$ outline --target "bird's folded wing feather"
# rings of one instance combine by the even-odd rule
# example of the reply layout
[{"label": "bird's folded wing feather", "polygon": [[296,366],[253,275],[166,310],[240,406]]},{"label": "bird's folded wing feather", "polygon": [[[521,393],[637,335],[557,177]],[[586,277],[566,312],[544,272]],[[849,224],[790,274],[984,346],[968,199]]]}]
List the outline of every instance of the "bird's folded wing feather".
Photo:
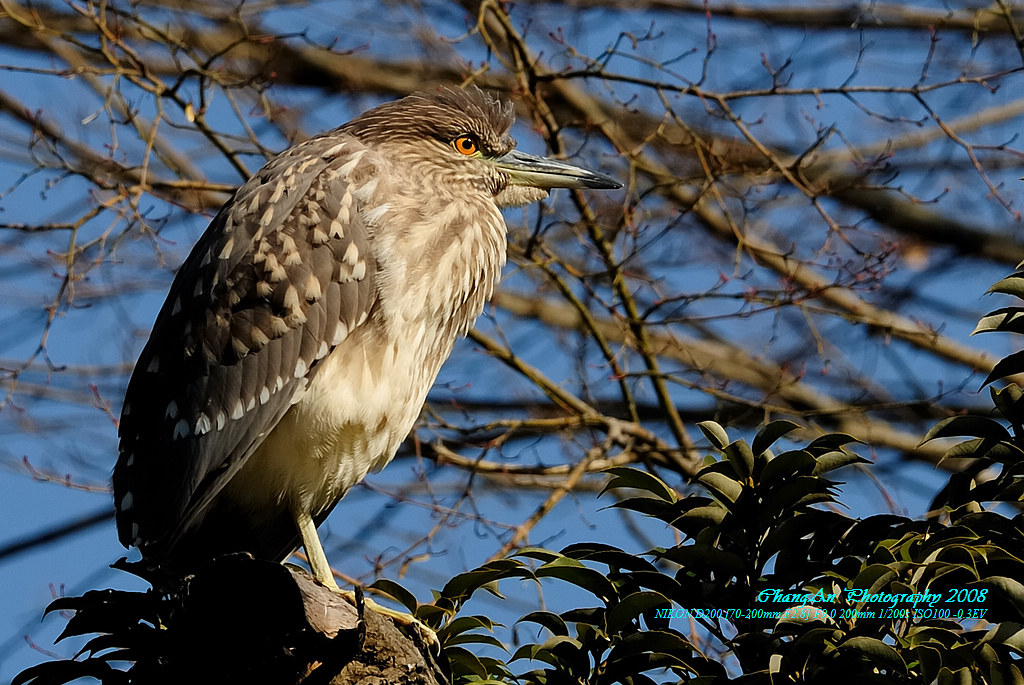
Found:
[{"label": "bird's folded wing feather", "polygon": [[362,176],[354,175],[351,159],[361,157],[360,144],[321,137],[292,149],[272,161],[238,191],[215,218],[178,273],[130,380],[120,425],[120,452],[113,480],[121,543],[156,550],[174,546],[284,415],[323,359],[352,329],[367,320],[374,304],[375,264],[370,251],[369,236],[360,211],[372,180],[363,165]]}]

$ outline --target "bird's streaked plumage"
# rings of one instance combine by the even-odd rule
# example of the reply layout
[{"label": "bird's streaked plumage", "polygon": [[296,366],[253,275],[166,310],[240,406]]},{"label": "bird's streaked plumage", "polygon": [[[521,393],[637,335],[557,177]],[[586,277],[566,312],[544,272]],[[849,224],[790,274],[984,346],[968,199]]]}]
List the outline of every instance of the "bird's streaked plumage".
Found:
[{"label": "bird's streaked plumage", "polygon": [[271,160],[225,204],[179,270],[130,380],[120,422],[120,454],[112,477],[121,543],[140,548],[146,562],[181,572],[217,555],[238,551],[280,561],[304,543],[322,583],[326,563],[314,530],[351,486],[389,462],[412,427],[440,367],[489,299],[505,260],[506,228],[499,208],[540,200],[550,187],[618,187],[611,179],[576,167],[515,152],[508,131],[513,121],[511,109],[479,91],[447,88],[383,104],[339,128],[307,140]]}]

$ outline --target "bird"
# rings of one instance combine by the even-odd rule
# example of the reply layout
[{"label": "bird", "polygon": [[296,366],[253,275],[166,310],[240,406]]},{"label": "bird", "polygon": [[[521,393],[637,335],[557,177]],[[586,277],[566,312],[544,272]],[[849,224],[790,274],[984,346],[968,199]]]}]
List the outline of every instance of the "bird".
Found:
[{"label": "bird", "polygon": [[223,554],[243,553],[281,563],[302,545],[313,576],[324,587],[338,589],[316,530],[349,489],[391,460],[413,427],[440,368],[492,296],[506,259],[507,228],[500,210],[541,200],[554,188],[615,189],[622,185],[609,176],[554,159],[521,153],[509,133],[514,121],[513,106],[475,87],[446,86],[381,104],[339,127],[307,139],[272,158],[226,201],[178,270],[128,382],[119,425],[119,450],[112,478],[118,538],[125,547],[138,549],[144,566],[170,575],[190,573]]}]

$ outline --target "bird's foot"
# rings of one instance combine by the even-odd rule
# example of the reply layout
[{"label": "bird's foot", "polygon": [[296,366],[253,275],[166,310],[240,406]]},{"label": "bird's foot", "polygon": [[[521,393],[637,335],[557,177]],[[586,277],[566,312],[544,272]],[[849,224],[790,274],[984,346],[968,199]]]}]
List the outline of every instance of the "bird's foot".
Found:
[{"label": "bird's foot", "polygon": [[[391,618],[395,623],[406,627],[416,632],[423,643],[435,650],[440,650],[440,641],[435,631],[411,614],[388,608],[375,602],[367,597],[363,597],[364,607],[378,614]],[[335,589],[333,590],[358,608],[359,604],[355,592],[347,590]]]}]

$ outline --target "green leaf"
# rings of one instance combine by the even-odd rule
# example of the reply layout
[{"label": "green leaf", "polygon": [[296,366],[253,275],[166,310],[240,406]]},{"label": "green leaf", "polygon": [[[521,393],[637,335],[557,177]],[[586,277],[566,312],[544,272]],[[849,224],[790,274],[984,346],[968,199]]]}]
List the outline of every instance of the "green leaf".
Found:
[{"label": "green leaf", "polygon": [[820,436],[811,442],[806,449],[809,451],[828,451],[837,450],[848,444],[853,443],[863,444],[863,441],[851,435],[843,433],[832,433]]},{"label": "green leaf", "polygon": [[532,578],[532,572],[519,561],[515,559],[506,558],[493,561],[471,571],[459,574],[448,581],[440,593],[440,597],[449,599],[460,600],[470,596],[479,589],[484,588],[496,593],[490,586],[498,580],[508,578]]},{"label": "green leaf", "polygon": [[394,599],[404,606],[410,613],[414,614],[419,604],[416,598],[412,593],[396,582],[391,580],[382,578],[375,581],[370,587],[380,591]]},{"label": "green leaf", "polygon": [[607,508],[618,508],[637,512],[653,518],[664,520],[670,519],[675,511],[674,504],[654,497],[630,497],[610,504]]},{"label": "green leaf", "polygon": [[557,614],[547,611],[534,611],[520,618],[516,623],[531,622],[540,625],[548,630],[554,635],[569,635],[569,630],[564,620]]},{"label": "green leaf", "polygon": [[1018,385],[1011,383],[1000,389],[990,387],[990,395],[993,402],[1004,418],[1017,424],[1024,423],[1024,393]]},{"label": "green leaf", "polygon": [[992,370],[983,382],[982,387],[996,380],[1019,373],[1024,371],[1024,351],[1020,351],[1009,355],[998,361]]},{"label": "green leaf", "polygon": [[540,645],[533,644],[524,646],[517,650],[509,662],[524,658],[543,661],[557,667],[561,665],[562,658],[555,650],[563,652],[567,649],[576,653],[583,649],[582,644],[573,637],[559,635],[550,638]]},{"label": "green leaf", "polygon": [[1002,293],[1012,295],[1024,299],[1024,272],[1018,271],[998,281],[988,289],[987,293]]},{"label": "green leaf", "polygon": [[996,441],[985,438],[975,438],[955,445],[945,452],[940,462],[949,459],[984,459],[1002,463],[1015,464],[1024,460],[1024,451],[1011,442],[1003,441]]},{"label": "green leaf", "polygon": [[453,637],[448,637],[444,639],[444,645],[446,650],[451,647],[458,645],[471,644],[484,644],[492,646],[507,652],[507,649],[502,642],[492,635],[481,633],[463,633]]},{"label": "green leaf", "polygon": [[940,421],[929,430],[923,440],[922,444],[931,440],[939,438],[968,436],[1000,441],[1008,441],[1013,438],[1002,424],[989,418],[969,415],[951,417]]},{"label": "green leaf", "polygon": [[747,568],[742,558],[731,552],[725,551],[706,544],[694,544],[666,549],[660,556],[680,564],[685,569],[699,569],[701,576],[714,573],[718,583],[725,583],[727,579],[734,577],[742,577],[746,574]]},{"label": "green leaf", "polygon": [[772,446],[777,440],[793,431],[802,427],[801,425],[791,421],[785,420],[779,420],[770,422],[759,430],[752,443],[752,450],[755,455],[760,455]]},{"label": "green leaf", "polygon": [[609,663],[626,656],[639,653],[650,652],[680,656],[684,654],[692,653],[694,648],[688,641],[675,632],[650,630],[629,635],[616,645],[609,658]]},{"label": "green leaf", "polygon": [[548,577],[559,579],[585,589],[603,600],[609,600],[617,595],[614,587],[604,574],[585,566],[574,560],[564,559],[559,559],[542,566],[535,571],[535,575],[539,578]]},{"label": "green leaf", "polygon": [[817,466],[817,462],[812,454],[804,450],[786,451],[768,461],[760,473],[759,483],[760,487],[770,487],[777,481],[784,481],[799,475],[811,475]]},{"label": "green leaf", "polygon": [[996,309],[985,315],[979,322],[970,335],[986,332],[1003,332],[1024,333],[1024,309],[1017,307]]},{"label": "green leaf", "polygon": [[613,476],[602,490],[601,494],[615,488],[631,488],[645,491],[667,502],[674,503],[678,498],[675,492],[668,485],[652,474],[646,471],[630,467],[612,467],[605,471]]},{"label": "green leaf", "polygon": [[699,507],[687,511],[675,519],[672,524],[682,530],[685,524],[686,530],[692,530],[695,524],[700,529],[720,524],[729,513],[719,502],[711,505]]},{"label": "green leaf", "polygon": [[[983,579],[977,586],[984,587],[988,587],[994,590],[1001,600],[1010,604],[1019,616],[1024,617],[1024,586],[1018,581],[1012,578],[1000,576],[993,576]],[[990,601],[995,598],[990,595]]]},{"label": "green leaf", "polygon": [[729,462],[733,467],[736,473],[739,478],[745,480],[749,478],[753,472],[754,460],[754,455],[747,443],[742,440],[738,440],[731,443],[725,447],[723,451]]},{"label": "green leaf", "polygon": [[657,571],[651,563],[635,554],[628,553],[616,547],[602,543],[588,542],[571,544],[561,550],[562,554],[568,557],[580,560],[595,561],[615,569]]},{"label": "green leaf", "polygon": [[838,650],[844,652],[855,651],[859,653],[876,668],[885,667],[889,673],[897,672],[903,676],[907,676],[907,668],[906,664],[900,655],[894,648],[878,639],[864,636],[857,636],[849,639],[838,646]]},{"label": "green leaf", "polygon": [[828,481],[816,476],[797,476],[775,486],[768,494],[768,501],[772,509],[771,514],[779,514],[785,511],[796,509],[801,504],[807,504],[803,500],[811,495],[813,501],[822,501],[830,497],[826,491]]},{"label": "green leaf", "polygon": [[718,496],[718,499],[731,503],[735,502],[743,492],[743,486],[734,479],[726,475],[705,469],[699,473],[696,480],[700,483],[712,493]]},{"label": "green leaf", "polygon": [[843,451],[830,451],[815,458],[816,464],[812,474],[816,476],[853,464],[871,464],[870,460],[866,459],[855,454]]},{"label": "green leaf", "polygon": [[454,672],[464,676],[467,675],[472,675],[485,680],[489,675],[487,667],[484,664],[477,656],[470,651],[460,646],[453,646],[445,648],[444,653],[450,662]]},{"label": "green leaf", "polygon": [[609,634],[618,633],[634,619],[657,607],[669,608],[672,604],[665,596],[657,592],[645,591],[637,591],[625,597],[608,611],[606,619]]},{"label": "green leaf", "polygon": [[777,623],[805,624],[815,622],[821,622],[827,624],[834,624],[835,622],[820,606],[810,605],[794,605],[783,610]]},{"label": "green leaf", "polygon": [[445,629],[446,634],[452,636],[471,630],[482,628],[488,630],[493,630],[495,623],[487,617],[476,615],[472,616],[460,616],[454,619]]},{"label": "green leaf", "polygon": [[1019,654],[1024,654],[1024,626],[1018,623],[1012,622],[1005,622],[993,626],[980,641],[981,643],[992,642],[1005,645],[1009,647]]},{"label": "green leaf", "polygon": [[721,425],[713,421],[704,421],[697,424],[698,427],[714,448],[720,450],[726,446],[730,441],[727,433]]}]

